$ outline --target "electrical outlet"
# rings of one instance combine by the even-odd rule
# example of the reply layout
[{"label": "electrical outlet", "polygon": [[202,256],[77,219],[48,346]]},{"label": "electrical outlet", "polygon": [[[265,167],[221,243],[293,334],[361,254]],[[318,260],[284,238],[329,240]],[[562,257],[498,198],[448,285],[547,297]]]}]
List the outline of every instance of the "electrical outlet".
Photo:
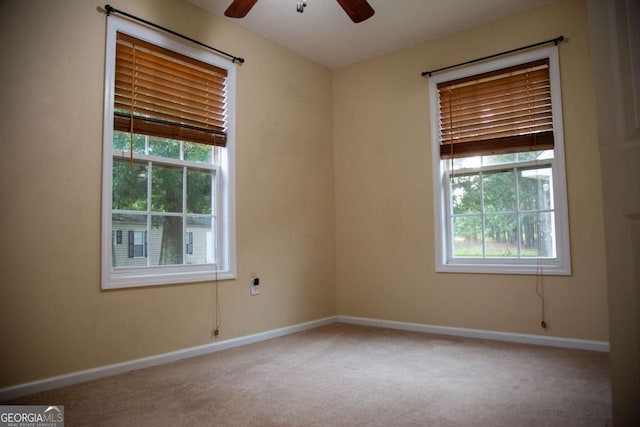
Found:
[{"label": "electrical outlet", "polygon": [[260,279],[256,277],[251,277],[250,282],[250,296],[254,296],[259,294],[259,287]]}]

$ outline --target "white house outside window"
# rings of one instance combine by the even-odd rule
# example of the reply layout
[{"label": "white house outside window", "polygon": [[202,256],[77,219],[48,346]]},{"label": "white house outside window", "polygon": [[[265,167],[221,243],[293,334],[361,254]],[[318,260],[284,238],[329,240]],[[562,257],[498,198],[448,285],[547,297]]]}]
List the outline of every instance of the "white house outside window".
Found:
[{"label": "white house outside window", "polygon": [[570,274],[569,241],[559,72],[557,47],[551,47],[433,76],[430,80],[430,91],[436,244],[436,270],[444,272],[506,273],[515,274]]},{"label": "white house outside window", "polygon": [[[117,17],[109,16],[107,27],[103,176],[103,207],[102,288],[112,288],[156,285],[235,278],[234,174],[234,123],[235,67],[232,62],[199,48],[187,45]],[[127,230],[123,239],[113,239],[114,230]]]}]

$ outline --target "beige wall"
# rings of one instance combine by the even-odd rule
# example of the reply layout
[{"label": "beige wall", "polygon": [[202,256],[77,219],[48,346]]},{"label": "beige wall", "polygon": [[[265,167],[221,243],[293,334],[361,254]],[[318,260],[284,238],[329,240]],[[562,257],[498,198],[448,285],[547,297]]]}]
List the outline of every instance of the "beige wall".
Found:
[{"label": "beige wall", "polygon": [[[2,142],[0,146],[0,216],[2,235],[0,242],[0,355],[0,387],[212,342],[214,308],[212,284],[196,284],[105,292],[100,291],[100,244],[103,90],[104,80],[105,15],[96,11],[105,1],[68,0],[62,1],[13,0],[0,2],[0,39],[2,43]],[[220,339],[226,339],[335,315],[335,243],[331,109],[331,71],[178,0],[113,1],[112,5],[245,58],[247,62],[238,68],[237,131],[237,240],[238,280],[220,284],[222,324]],[[261,276],[261,295],[249,297],[249,277],[253,271]]]},{"label": "beige wall", "polygon": [[548,335],[608,341],[607,304],[602,207],[594,93],[585,1],[565,0],[540,9],[344,68],[334,73],[334,153],[335,161],[338,314],[438,325],[534,334],[546,334],[540,326],[540,301],[535,292],[536,277],[532,276],[434,273],[432,182],[427,78],[420,77],[420,71],[437,68],[563,35],[568,39],[560,47],[560,56],[573,276],[544,277],[544,286]]}]

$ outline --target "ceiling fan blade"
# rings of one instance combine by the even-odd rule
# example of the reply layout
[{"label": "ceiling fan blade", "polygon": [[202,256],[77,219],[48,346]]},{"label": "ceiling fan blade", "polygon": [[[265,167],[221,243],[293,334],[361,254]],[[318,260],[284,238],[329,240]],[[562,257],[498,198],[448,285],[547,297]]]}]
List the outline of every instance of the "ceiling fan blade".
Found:
[{"label": "ceiling fan blade", "polygon": [[241,18],[245,17],[258,0],[233,0],[233,1],[224,13],[225,16],[233,18]]},{"label": "ceiling fan blade", "polygon": [[366,20],[373,16],[375,12],[373,8],[369,4],[366,0],[336,0],[355,24]]}]

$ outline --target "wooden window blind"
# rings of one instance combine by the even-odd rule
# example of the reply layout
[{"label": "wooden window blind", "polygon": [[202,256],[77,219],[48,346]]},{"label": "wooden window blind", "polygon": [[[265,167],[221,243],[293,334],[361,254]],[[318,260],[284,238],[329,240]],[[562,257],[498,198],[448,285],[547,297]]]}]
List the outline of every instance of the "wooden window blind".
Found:
[{"label": "wooden window blind", "polygon": [[225,70],[121,33],[117,33],[114,114],[114,130],[219,146],[226,146],[226,138],[225,87],[227,74]]},{"label": "wooden window blind", "polygon": [[548,58],[503,69],[438,84],[440,118],[441,158],[464,157],[552,149],[554,145],[552,109]]}]

